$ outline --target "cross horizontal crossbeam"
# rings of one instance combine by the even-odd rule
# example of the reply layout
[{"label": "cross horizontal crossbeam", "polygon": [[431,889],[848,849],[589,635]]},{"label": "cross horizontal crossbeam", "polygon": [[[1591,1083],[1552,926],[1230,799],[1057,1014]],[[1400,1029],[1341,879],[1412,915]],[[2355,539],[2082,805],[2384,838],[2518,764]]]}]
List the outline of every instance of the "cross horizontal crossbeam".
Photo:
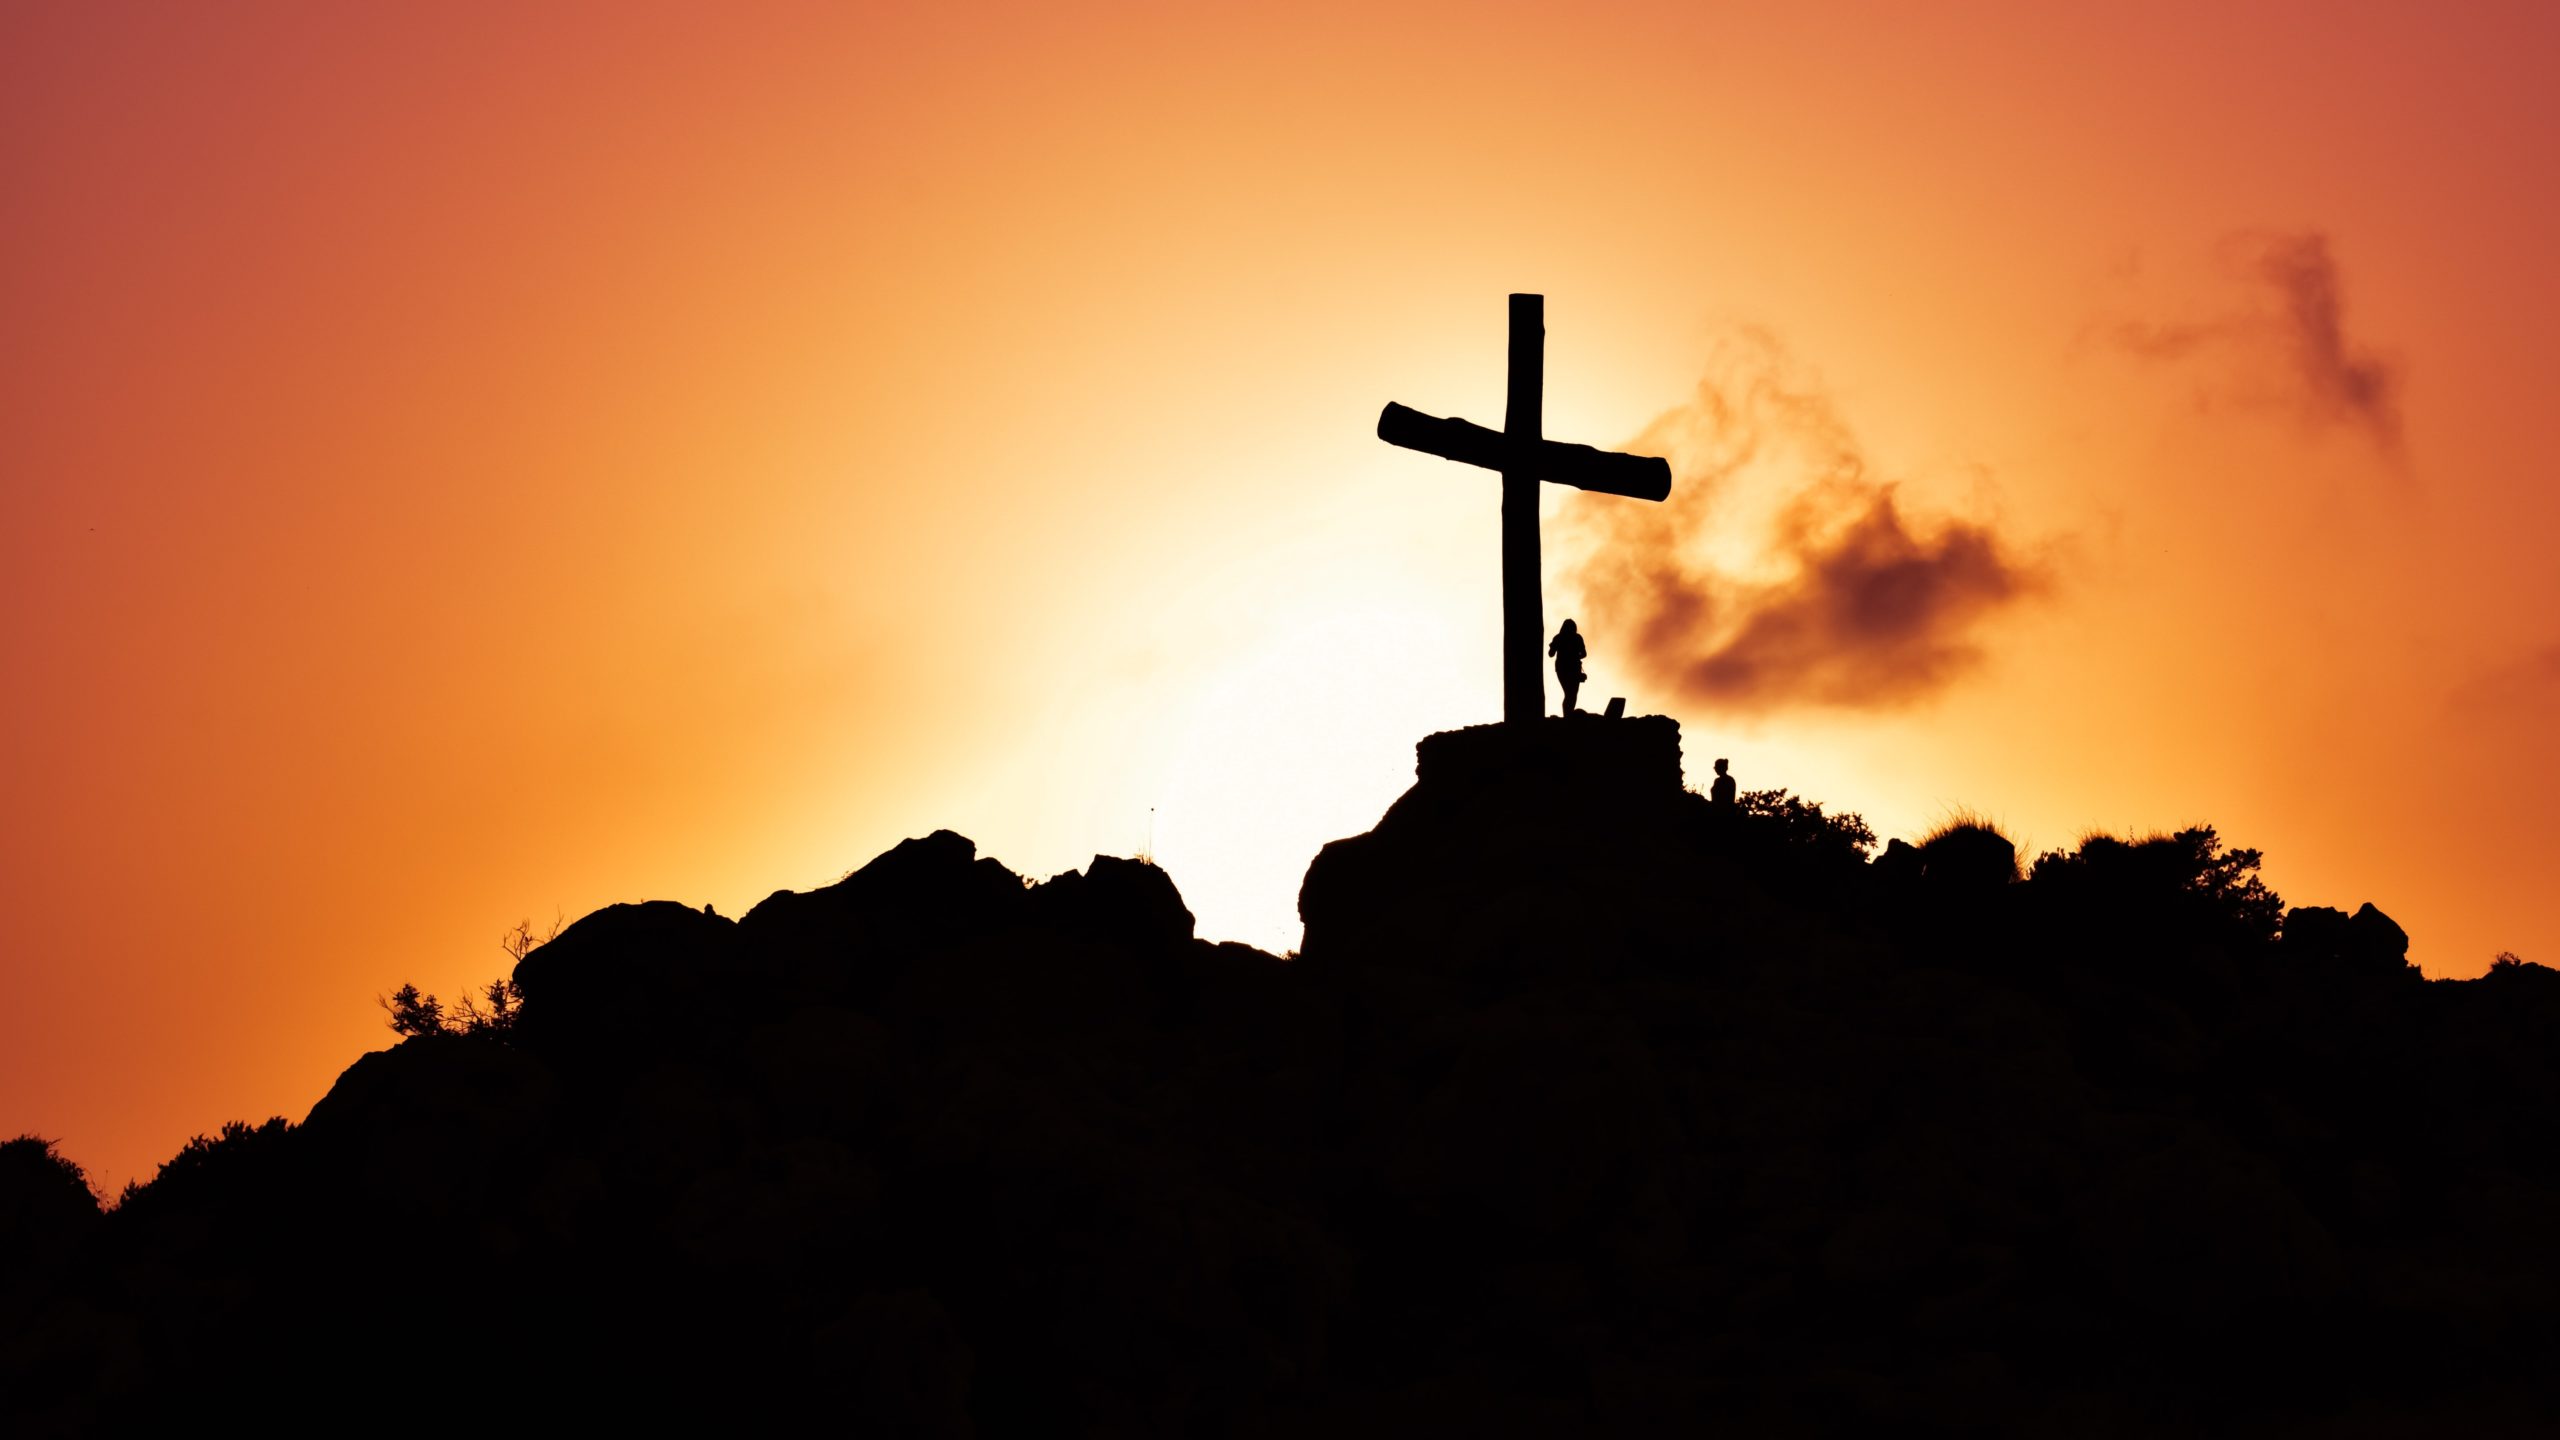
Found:
[{"label": "cross horizontal crossbeam", "polygon": [[1666,459],[1605,451],[1586,445],[1543,439],[1522,442],[1459,418],[1437,418],[1390,401],[1381,412],[1376,433],[1380,439],[1397,446],[1496,471],[1533,474],[1540,480],[1598,492],[1658,502],[1666,499],[1672,484],[1672,471]]},{"label": "cross horizontal crossbeam", "polygon": [[1588,446],[1547,440],[1542,435],[1543,295],[1516,292],[1509,297],[1508,371],[1504,429],[1498,433],[1459,419],[1441,419],[1390,402],[1381,413],[1376,434],[1391,444],[1499,472],[1501,479],[1502,643],[1505,722],[1532,725],[1544,714],[1544,693],[1540,665],[1543,626],[1538,521],[1540,484],[1545,481],[1654,502],[1666,499],[1673,479],[1664,459],[1600,451]]}]

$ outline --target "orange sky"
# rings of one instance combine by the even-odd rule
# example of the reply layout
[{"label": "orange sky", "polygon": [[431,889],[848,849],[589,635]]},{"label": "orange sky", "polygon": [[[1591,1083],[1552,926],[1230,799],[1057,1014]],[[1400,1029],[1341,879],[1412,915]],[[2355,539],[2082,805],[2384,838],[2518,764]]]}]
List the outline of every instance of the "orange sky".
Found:
[{"label": "orange sky", "polygon": [[[1153,843],[1211,935],[1288,947],[1299,874],[1321,840],[1364,829],[1407,780],[1415,738],[1498,710],[1494,482],[1373,440],[1383,401],[1500,423],[1504,294],[1548,295],[1549,434],[1618,445],[1685,400],[1756,326],[1919,522],[1994,526],[2051,584],[1979,622],[1980,664],[1907,704],[1723,709],[1645,680],[1622,635],[1592,634],[1592,691],[1683,717],[1693,776],[1712,754],[1908,836],[1967,806],[2034,846],[2210,820],[2294,903],[2379,903],[2408,927],[2431,974],[2476,974],[2499,948],[2559,961],[2560,778],[2546,752],[2560,709],[2560,451],[2543,400],[2560,351],[2558,10],[2250,5],[2046,6],[1379,5],[24,5],[0,17],[0,436],[7,742],[0,881],[0,1135],[35,1129],[117,1185],[225,1119],[302,1114],[351,1057],[386,1040],[373,999],[407,979],[450,992],[500,972],[503,928],[653,896],[744,910],[769,889],[824,884],[902,837],[947,825],[1034,877]],[[2388,379],[2397,434],[2335,405],[2251,260],[2272,236],[2324,242],[2343,301],[2337,354]],[[1741,574],[1772,563],[1741,508],[1708,541]],[[1576,612],[1574,540],[1551,522],[1549,618]]]}]

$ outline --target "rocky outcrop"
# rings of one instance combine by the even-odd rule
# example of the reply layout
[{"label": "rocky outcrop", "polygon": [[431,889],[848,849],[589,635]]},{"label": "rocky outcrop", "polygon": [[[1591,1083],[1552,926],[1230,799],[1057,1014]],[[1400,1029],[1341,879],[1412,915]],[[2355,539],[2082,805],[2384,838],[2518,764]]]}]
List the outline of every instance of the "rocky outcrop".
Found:
[{"label": "rocky outcrop", "polygon": [[1298,902],[1306,934],[1300,955],[1311,966],[1393,967],[1450,977],[1513,978],[1608,966],[1630,952],[1704,920],[1683,903],[1701,855],[1706,802],[1683,789],[1678,724],[1664,716],[1615,720],[1575,714],[1527,726],[1489,725],[1430,736],[1417,747],[1417,781],[1369,833],[1325,845],[1306,873]]},{"label": "rocky outcrop", "polygon": [[2403,929],[2368,901],[2351,915],[2330,907],[2302,907],[2289,910],[2284,917],[2282,952],[2293,962],[2359,976],[2419,978],[2407,961],[2409,938]]},{"label": "rocky outcrop", "polygon": [[610,905],[584,917],[521,959],[511,976],[522,995],[527,1036],[538,1043],[571,1046],[610,1042],[616,1036],[646,1035],[656,1028],[656,1013],[671,993],[690,993],[697,1000],[727,988],[735,968],[736,924],[674,901]]},{"label": "rocky outcrop", "polygon": [[1096,855],[1087,870],[1067,872],[1031,889],[1029,912],[1032,923],[1062,935],[1092,943],[1119,945],[1146,952],[1171,952],[1194,940],[1194,919],[1168,874],[1150,862]]}]

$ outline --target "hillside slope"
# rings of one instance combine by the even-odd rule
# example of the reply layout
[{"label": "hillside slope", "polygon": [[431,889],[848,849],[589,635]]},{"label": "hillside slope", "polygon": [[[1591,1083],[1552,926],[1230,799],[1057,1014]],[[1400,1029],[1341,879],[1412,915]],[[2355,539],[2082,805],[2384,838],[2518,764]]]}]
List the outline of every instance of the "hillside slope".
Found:
[{"label": "hillside slope", "polygon": [[1751,1433],[2153,1433],[2211,1427],[2346,1434],[2529,1426],[2558,1399],[2544,1359],[2560,1339],[2560,973],[2508,964],[2471,983],[2425,982],[2380,911],[2282,910],[2210,833],[2088,845],[2019,874],[1998,837],[1970,830],[1868,860],[1856,827],[1777,795],[1721,809],[1684,790],[1671,721],[1579,721],[1426,740],[1417,785],[1370,834],[1328,846],[1307,875],[1298,958],[1204,943],[1163,871],[1115,859],[1032,886],[948,831],[904,843],[826,890],[777,894],[736,922],[665,901],[596,911],[521,962],[522,1019],[501,1034],[421,1036],[356,1061],[299,1126],[274,1123],[191,1148],[112,1213],[62,1201],[61,1177],[18,1143],[0,1171],[0,1414],[13,1433],[81,1433],[240,1414],[394,1429],[776,1423],[811,1406],[853,1424],[924,1434],[1685,1433],[1724,1423]]}]

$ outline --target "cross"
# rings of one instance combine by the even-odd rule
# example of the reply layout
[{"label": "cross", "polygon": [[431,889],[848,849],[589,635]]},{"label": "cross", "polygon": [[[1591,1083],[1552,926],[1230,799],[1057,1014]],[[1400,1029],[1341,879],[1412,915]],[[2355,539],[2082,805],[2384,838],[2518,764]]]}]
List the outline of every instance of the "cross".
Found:
[{"label": "cross", "polygon": [[1667,460],[1612,452],[1542,438],[1543,295],[1515,293],[1509,297],[1509,364],[1505,429],[1498,433],[1456,418],[1435,418],[1390,401],[1380,415],[1376,434],[1387,443],[1500,472],[1503,599],[1503,691],[1506,722],[1531,724],[1543,716],[1545,691],[1540,662],[1543,645],[1538,497],[1540,481],[1658,502],[1666,499],[1673,481]]}]

